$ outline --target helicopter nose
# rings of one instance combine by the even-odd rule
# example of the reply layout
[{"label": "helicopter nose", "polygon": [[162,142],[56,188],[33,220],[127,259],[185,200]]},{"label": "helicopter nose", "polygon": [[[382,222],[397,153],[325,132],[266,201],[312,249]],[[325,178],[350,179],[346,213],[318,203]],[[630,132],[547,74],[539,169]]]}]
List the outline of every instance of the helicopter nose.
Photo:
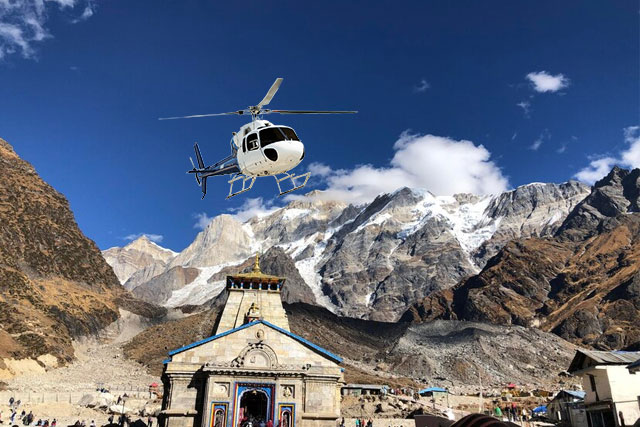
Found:
[{"label": "helicopter nose", "polygon": [[283,161],[293,165],[293,166],[297,165],[301,161],[304,156],[304,145],[299,141],[287,141],[282,148],[278,150],[282,157]]}]

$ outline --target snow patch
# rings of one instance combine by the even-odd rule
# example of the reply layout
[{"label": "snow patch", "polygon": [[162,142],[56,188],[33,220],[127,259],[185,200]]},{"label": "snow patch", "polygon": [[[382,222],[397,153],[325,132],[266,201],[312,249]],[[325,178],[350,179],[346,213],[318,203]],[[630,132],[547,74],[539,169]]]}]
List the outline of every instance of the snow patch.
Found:
[{"label": "snow patch", "polygon": [[318,265],[320,261],[328,240],[336,230],[331,230],[324,233],[323,240],[314,246],[314,254],[310,257],[294,263],[304,281],[311,289],[315,297],[317,303],[326,308],[331,312],[336,313],[338,308],[322,290],[322,278],[318,271]]},{"label": "snow patch", "polygon": [[397,236],[403,239],[416,232],[426,224],[429,219],[438,217],[447,221],[451,226],[451,232],[462,248],[467,254],[479,247],[482,243],[492,237],[500,223],[500,218],[493,220],[484,214],[492,199],[492,196],[486,196],[473,203],[465,203],[459,204],[453,196],[434,196],[427,192],[423,194],[423,199],[413,210],[415,220],[406,224]]},{"label": "snow patch", "polygon": [[209,283],[207,281],[212,275],[220,271],[226,267],[240,262],[235,262],[227,263],[215,266],[198,268],[201,271],[194,281],[180,289],[173,291],[170,298],[163,306],[173,308],[185,305],[200,305],[217,296],[225,288],[225,280]]},{"label": "snow patch", "polygon": [[311,211],[310,209],[290,208],[286,209],[284,209],[284,212],[281,218],[284,220],[291,220],[296,218],[310,213]]}]

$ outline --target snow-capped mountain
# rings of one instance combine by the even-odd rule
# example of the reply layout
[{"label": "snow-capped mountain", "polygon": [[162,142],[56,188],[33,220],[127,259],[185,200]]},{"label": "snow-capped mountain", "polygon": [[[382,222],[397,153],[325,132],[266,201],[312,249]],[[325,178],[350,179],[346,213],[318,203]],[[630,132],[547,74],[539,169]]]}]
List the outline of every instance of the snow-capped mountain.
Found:
[{"label": "snow-capped mountain", "polygon": [[123,247],[113,247],[101,252],[109,265],[111,265],[116,275],[123,285],[136,272],[148,266],[157,264],[160,268],[164,268],[169,260],[175,257],[178,254],[151,241],[147,236],[143,235],[142,236]]},{"label": "snow-capped mountain", "polygon": [[[216,216],[185,250],[161,263],[155,262],[142,266],[124,284],[142,299],[169,306],[204,303],[222,290],[224,276],[256,253],[277,246],[293,261],[301,277],[311,290],[316,303],[340,314],[389,321],[396,320],[408,306],[434,291],[450,287],[469,275],[477,273],[506,242],[517,237],[541,236],[553,233],[576,204],[589,195],[589,187],[575,181],[561,184],[529,184],[501,194],[481,196],[466,194],[438,197],[424,190],[404,188],[390,194],[381,195],[369,204],[356,207],[343,202],[322,200],[315,192],[268,215],[254,218],[242,223],[229,215]],[[110,257],[107,261],[117,270],[131,269],[133,262],[121,267],[119,258]]]}]

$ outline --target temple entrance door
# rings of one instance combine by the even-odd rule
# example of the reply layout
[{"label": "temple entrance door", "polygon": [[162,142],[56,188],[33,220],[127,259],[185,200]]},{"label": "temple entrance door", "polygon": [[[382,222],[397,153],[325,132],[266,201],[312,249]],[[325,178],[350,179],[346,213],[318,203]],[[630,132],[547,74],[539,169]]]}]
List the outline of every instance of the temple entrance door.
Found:
[{"label": "temple entrance door", "polygon": [[240,402],[241,413],[238,425],[242,425],[243,422],[250,421],[253,427],[256,427],[262,421],[267,422],[268,410],[268,399],[267,394],[260,390],[248,390],[242,394]]}]

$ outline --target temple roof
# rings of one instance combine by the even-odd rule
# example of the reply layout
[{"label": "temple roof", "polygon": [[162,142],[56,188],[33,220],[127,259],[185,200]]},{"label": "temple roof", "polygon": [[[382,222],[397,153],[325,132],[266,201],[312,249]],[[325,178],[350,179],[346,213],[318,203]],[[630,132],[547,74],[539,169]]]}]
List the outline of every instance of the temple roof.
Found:
[{"label": "temple roof", "polygon": [[227,281],[232,280],[248,281],[259,282],[284,282],[286,279],[282,277],[265,274],[261,272],[259,261],[259,256],[257,253],[252,271],[248,273],[241,273],[229,276],[227,276]]},{"label": "temple roof", "polygon": [[[168,352],[169,356],[171,356],[201,345],[218,339],[244,329],[258,324],[262,324],[288,336],[289,337],[314,350],[337,363],[342,363],[343,359],[340,357],[307,340],[284,329],[274,325],[264,320],[257,320],[238,327],[193,343]],[[166,359],[165,363],[170,362],[170,359]]]}]

